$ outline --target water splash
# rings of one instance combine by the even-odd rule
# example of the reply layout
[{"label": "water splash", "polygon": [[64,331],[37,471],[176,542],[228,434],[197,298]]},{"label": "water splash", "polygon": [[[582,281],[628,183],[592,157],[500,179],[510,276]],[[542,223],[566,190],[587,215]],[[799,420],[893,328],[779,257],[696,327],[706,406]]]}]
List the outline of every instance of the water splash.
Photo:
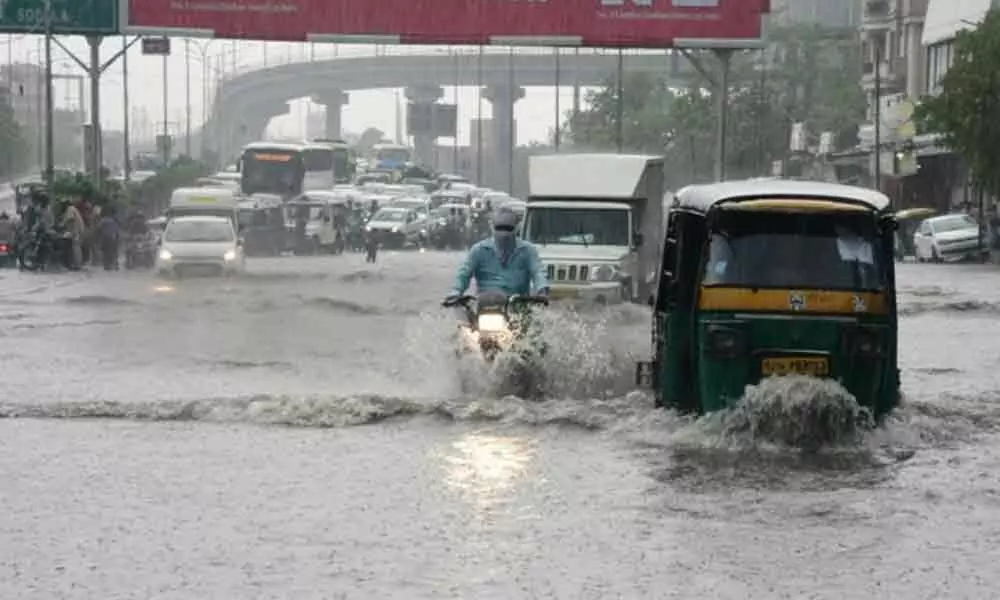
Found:
[{"label": "water splash", "polygon": [[793,449],[811,452],[834,448],[857,449],[867,446],[868,436],[874,429],[874,421],[869,410],[859,405],[856,400],[842,385],[835,381],[804,376],[770,377],[755,385],[747,386],[743,396],[732,408],[708,415],[698,420],[685,436],[679,436],[679,441],[735,449]]}]

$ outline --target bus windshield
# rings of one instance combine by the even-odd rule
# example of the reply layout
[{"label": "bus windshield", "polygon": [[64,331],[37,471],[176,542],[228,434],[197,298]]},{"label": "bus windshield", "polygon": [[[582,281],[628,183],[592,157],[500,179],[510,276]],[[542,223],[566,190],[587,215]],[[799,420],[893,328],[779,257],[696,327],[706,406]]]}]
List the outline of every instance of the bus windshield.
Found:
[{"label": "bus windshield", "polygon": [[320,171],[333,171],[334,167],[334,151],[331,149],[307,149],[302,152],[303,161],[305,170],[313,172]]},{"label": "bus windshield", "polygon": [[386,161],[396,163],[403,163],[410,160],[410,151],[406,148],[382,148],[377,151],[376,155],[377,161]]},{"label": "bus windshield", "polygon": [[304,172],[302,157],[299,152],[284,150],[248,150],[243,153],[241,176],[241,189],[244,194],[267,193],[282,195],[296,194],[301,193]]},{"label": "bus windshield", "polygon": [[703,282],[704,286],[724,286],[762,288],[793,288],[873,291],[882,289],[885,281],[879,250],[878,232],[871,215],[852,215],[765,213],[740,213],[733,211],[721,215],[711,236],[704,267]]}]

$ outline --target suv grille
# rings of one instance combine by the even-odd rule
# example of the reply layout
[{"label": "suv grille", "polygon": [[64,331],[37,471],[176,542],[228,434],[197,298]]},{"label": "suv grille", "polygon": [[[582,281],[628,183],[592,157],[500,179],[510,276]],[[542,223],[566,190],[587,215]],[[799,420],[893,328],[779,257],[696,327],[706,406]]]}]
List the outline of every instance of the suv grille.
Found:
[{"label": "suv grille", "polygon": [[589,265],[565,264],[553,265],[551,264],[546,266],[546,275],[549,281],[558,282],[584,282],[589,280]]}]

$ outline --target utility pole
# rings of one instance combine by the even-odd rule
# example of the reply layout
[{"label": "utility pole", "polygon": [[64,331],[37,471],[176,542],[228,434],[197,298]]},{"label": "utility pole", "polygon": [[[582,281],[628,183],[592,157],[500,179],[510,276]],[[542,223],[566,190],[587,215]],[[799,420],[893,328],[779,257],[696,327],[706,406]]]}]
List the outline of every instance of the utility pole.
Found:
[{"label": "utility pole", "polygon": [[881,88],[881,80],[882,40],[877,38],[876,42],[873,46],[874,82],[873,120],[874,136],[874,188],[881,191],[881,108],[880,104]]},{"label": "utility pole", "polygon": [[186,125],[185,134],[185,152],[188,157],[192,157],[191,138],[191,115],[192,111],[191,98],[190,47],[190,39],[185,38],[185,84],[186,106],[186,112],[185,121]]},{"label": "utility pole", "polygon": [[126,36],[122,36],[122,54],[123,82],[122,86],[123,94],[123,151],[124,155],[123,162],[124,178],[127,183],[131,180],[130,133],[130,121],[129,78],[127,53],[129,46]]},{"label": "utility pole", "polygon": [[104,38],[100,36],[87,36],[90,53],[90,59],[88,71],[90,82],[90,98],[91,108],[90,115],[92,142],[91,163],[89,167],[97,189],[102,189],[102,181],[103,156],[100,105],[100,81],[101,71],[100,48]]},{"label": "utility pole", "polygon": [[726,176],[728,113],[729,79],[732,53],[732,49],[720,49],[715,52],[720,62],[720,73],[717,94],[717,113],[718,123],[716,139],[716,152],[715,179],[720,182],[725,180]]},{"label": "utility pole", "polygon": [[616,78],[617,82],[616,99],[616,141],[617,151],[620,155],[624,150],[624,86],[623,73],[624,61],[623,50],[619,47],[617,58],[617,74]]},{"label": "utility pole", "polygon": [[163,159],[163,168],[168,167],[170,160],[170,146],[171,144],[169,136],[168,120],[169,116],[168,93],[168,62],[169,54],[165,53],[162,58],[162,111]]},{"label": "utility pole", "polygon": [[561,126],[560,89],[561,70],[560,57],[561,53],[559,47],[556,47],[554,57],[555,63],[554,67],[555,89],[555,98],[554,102],[555,118],[554,137],[553,142],[554,148],[558,153],[561,143]]},{"label": "utility pole", "polygon": [[46,0],[44,5],[45,35],[45,120],[45,150],[44,179],[50,191],[54,182],[54,133],[53,129],[54,119],[53,79],[52,58],[52,11],[51,0]]}]

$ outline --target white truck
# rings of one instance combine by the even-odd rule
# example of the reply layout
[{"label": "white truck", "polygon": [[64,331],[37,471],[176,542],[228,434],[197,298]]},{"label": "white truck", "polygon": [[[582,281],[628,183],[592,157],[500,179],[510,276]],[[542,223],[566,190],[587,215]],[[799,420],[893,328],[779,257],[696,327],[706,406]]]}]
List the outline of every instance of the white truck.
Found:
[{"label": "white truck", "polygon": [[655,291],[662,238],[664,183],[664,158],[656,156],[611,154],[560,154],[531,157],[529,165],[529,196],[521,229],[523,238],[537,246],[551,286],[551,295],[555,298],[573,298],[600,303],[633,302],[646,303]]}]

